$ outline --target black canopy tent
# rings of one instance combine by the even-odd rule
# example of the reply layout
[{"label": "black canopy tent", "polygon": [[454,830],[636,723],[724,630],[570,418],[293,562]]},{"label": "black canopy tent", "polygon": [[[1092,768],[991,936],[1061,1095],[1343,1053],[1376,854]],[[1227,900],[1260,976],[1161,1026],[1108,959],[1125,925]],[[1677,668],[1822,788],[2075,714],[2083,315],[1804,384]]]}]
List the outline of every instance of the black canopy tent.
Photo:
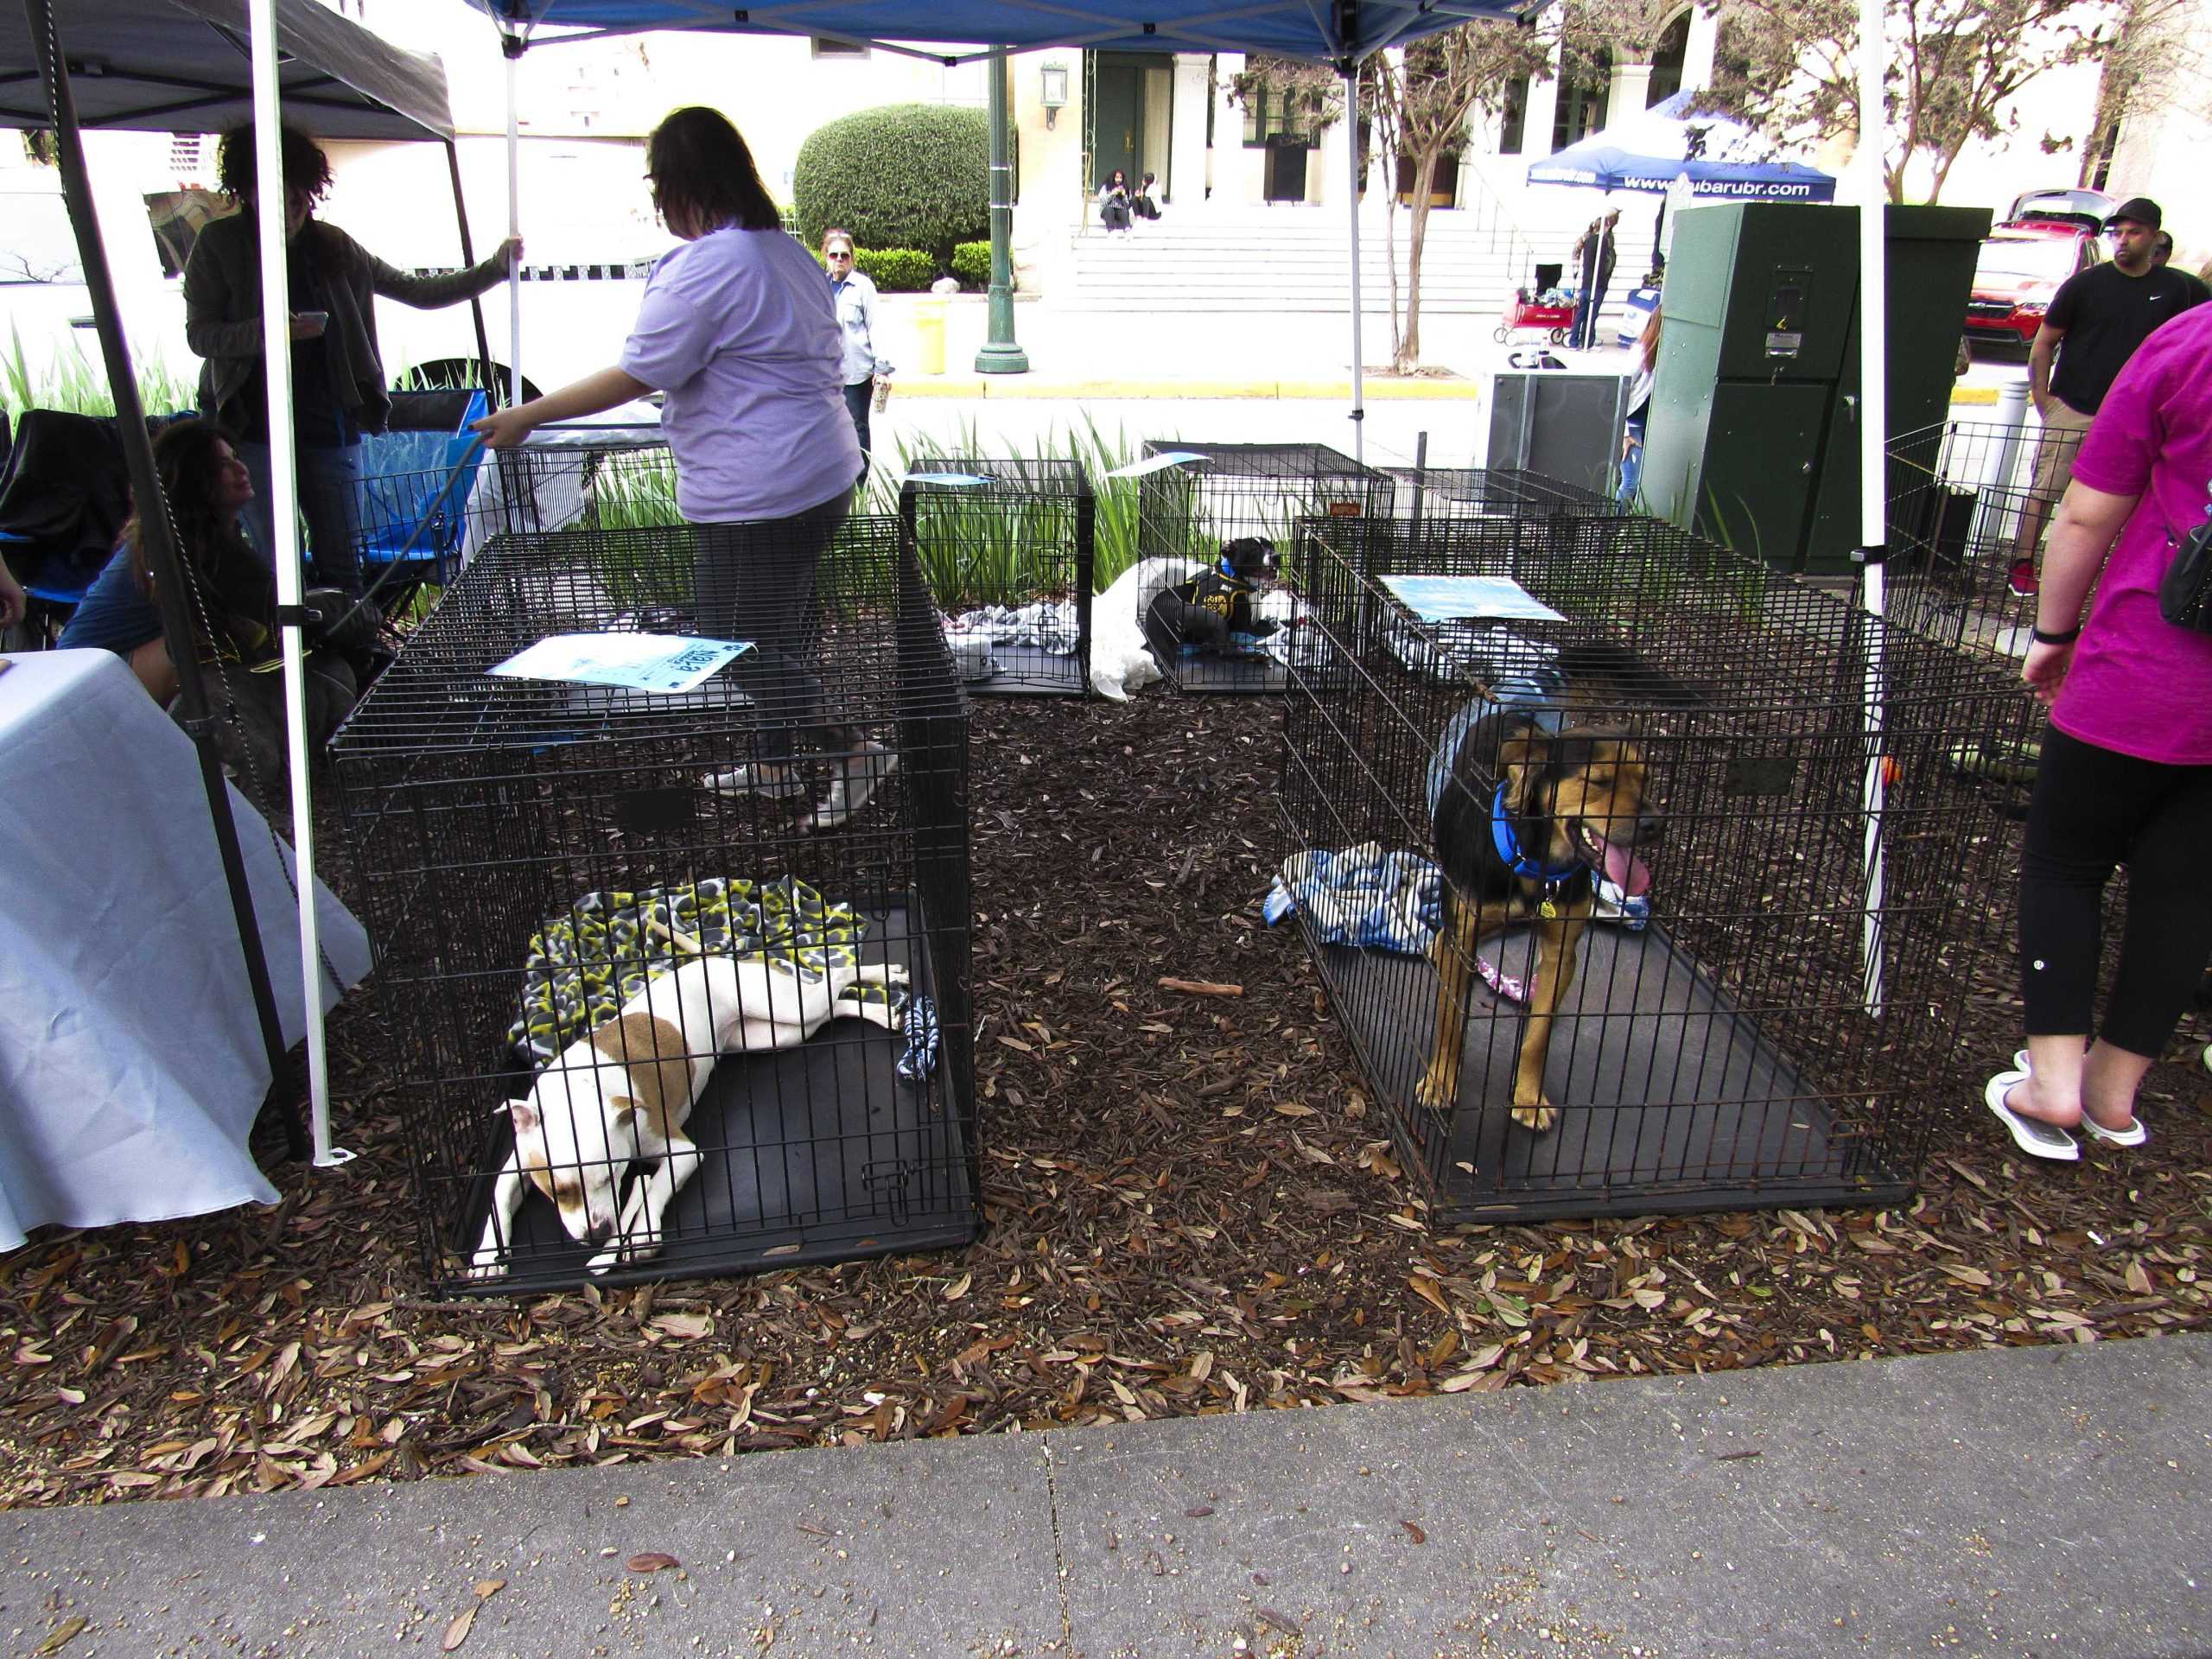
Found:
[{"label": "black canopy tent", "polygon": [[[174,642],[193,638],[184,575],[161,489],[94,207],[80,137],[85,129],[204,132],[255,118],[248,0],[74,0],[63,21],[52,0],[24,0],[21,13],[0,10],[0,126],[51,130],[135,500],[140,505],[165,635]],[[309,0],[262,0],[273,8],[280,98],[304,111],[317,134],[335,138],[438,139],[447,149],[464,260],[473,260],[442,66],[435,59],[401,51]],[[213,742],[213,715],[195,652],[175,650],[185,725],[199,749],[201,775],[272,1077],[271,1096],[283,1107],[291,1156],[342,1161],[330,1145],[320,995],[310,988],[306,1009],[314,1135],[302,1126],[219,760]],[[301,634],[296,571],[278,559],[295,778],[295,843],[299,850],[302,985],[318,987],[312,840],[300,727]],[[292,496],[289,449],[280,446],[280,504]],[[480,308],[475,326],[490,379]],[[272,387],[272,411],[289,406]]]}]

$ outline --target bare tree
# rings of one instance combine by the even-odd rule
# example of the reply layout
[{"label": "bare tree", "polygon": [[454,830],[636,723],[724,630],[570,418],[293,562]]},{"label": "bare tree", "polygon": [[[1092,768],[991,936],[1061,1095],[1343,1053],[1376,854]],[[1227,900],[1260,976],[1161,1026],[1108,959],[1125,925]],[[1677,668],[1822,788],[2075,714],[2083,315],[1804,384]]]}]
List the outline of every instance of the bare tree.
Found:
[{"label": "bare tree", "polygon": [[[2058,67],[2104,59],[2117,34],[2126,0],[1886,0],[1885,19],[1891,54],[1884,97],[1891,138],[1882,165],[1889,200],[1904,200],[1911,161],[1924,155],[1935,169],[1929,200],[1939,200],[1954,163],[1968,141],[1998,137],[2018,128],[2012,102],[2027,85]],[[1700,108],[1737,117],[1790,143],[1858,137],[1860,116],[1856,67],[1857,9],[1849,0],[1722,0],[1713,83],[1700,100]],[[2145,8],[2164,11],[2183,0],[2136,0]]]},{"label": "bare tree", "polygon": [[[1361,109],[1369,124],[1370,153],[1381,161],[1386,191],[1386,241],[1391,271],[1393,369],[1408,374],[1420,366],[1420,278],[1435,174],[1445,154],[1464,142],[1468,120],[1478,107],[1494,112],[1502,107],[1508,86],[1522,76],[1539,80],[1550,76],[1548,48],[1534,30],[1503,20],[1467,23],[1424,38],[1397,53],[1377,54],[1363,67],[1359,91]],[[1402,157],[1411,163],[1407,284],[1402,301],[1396,289],[1394,226],[1398,162]]]}]

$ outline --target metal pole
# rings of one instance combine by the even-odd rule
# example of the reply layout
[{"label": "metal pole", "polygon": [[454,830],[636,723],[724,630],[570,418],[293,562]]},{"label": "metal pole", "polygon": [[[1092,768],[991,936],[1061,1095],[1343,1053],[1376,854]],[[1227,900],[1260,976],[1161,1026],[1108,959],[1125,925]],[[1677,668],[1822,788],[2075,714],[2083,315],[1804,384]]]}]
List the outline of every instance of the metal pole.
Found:
[{"label": "metal pole", "polygon": [[1359,224],[1358,219],[1361,173],[1357,124],[1357,66],[1348,60],[1343,67],[1349,160],[1348,173],[1348,209],[1351,324],[1351,406],[1349,417],[1353,425],[1354,460],[1363,464],[1363,357]]},{"label": "metal pole", "polygon": [[51,0],[24,0],[25,12],[53,118],[64,194],[115,404],[117,427],[155,581],[155,599],[180,683],[186,731],[192,736],[271,1080],[270,1094],[284,1113],[289,1155],[296,1160],[307,1155],[308,1145],[296,1098],[296,1077],[286,1051],[229,797],[213,742],[207,697],[200,666],[184,574],[165,497],[162,491],[91,194],[67,63],[56,31]]},{"label": "metal pole", "polygon": [[293,837],[297,862],[298,937],[315,1163],[320,1167],[344,1163],[353,1155],[331,1144],[327,1046],[321,996],[321,950],[315,897],[314,836],[307,737],[302,592],[290,352],[289,289],[285,226],[286,200],[282,160],[275,0],[250,0],[249,46],[255,117],[256,193],[274,536],[273,543],[281,634]]},{"label": "metal pole", "polygon": [[1859,244],[1861,538],[1862,592],[1867,651],[1865,687],[1866,770],[1864,783],[1866,881],[1862,997],[1870,1015],[1883,1012],[1885,992],[1883,919],[1886,875],[1881,832],[1885,806],[1885,613],[1886,391],[1885,184],[1884,174],[1886,134],[1883,74],[1886,67],[1883,0],[1859,0]]},{"label": "metal pole", "polygon": [[[448,137],[445,143],[464,268],[474,266],[473,241],[467,213],[455,141]],[[480,378],[492,407],[499,407],[499,393],[493,380],[486,327],[480,296],[472,295],[469,303],[479,354]]]},{"label": "metal pole", "polygon": [[[510,33],[500,37],[505,60],[507,183],[508,187],[508,237],[519,236],[519,184],[518,62],[527,43],[524,36]],[[525,402],[522,369],[521,268],[519,255],[512,255],[509,263],[508,290],[510,301],[510,404]]]},{"label": "metal pole", "polygon": [[1013,185],[1008,140],[1007,57],[1004,46],[992,47],[988,59],[988,118],[989,131],[991,282],[988,292],[987,340],[976,356],[975,368],[980,373],[1020,373],[1028,372],[1031,363],[1015,339],[1010,247]]}]

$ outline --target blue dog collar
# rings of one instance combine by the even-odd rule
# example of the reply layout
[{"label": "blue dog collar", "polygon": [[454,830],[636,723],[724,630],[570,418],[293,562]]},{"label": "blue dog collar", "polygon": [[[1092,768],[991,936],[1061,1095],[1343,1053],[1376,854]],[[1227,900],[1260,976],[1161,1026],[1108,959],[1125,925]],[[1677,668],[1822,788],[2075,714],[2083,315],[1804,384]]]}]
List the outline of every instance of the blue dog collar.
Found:
[{"label": "blue dog collar", "polygon": [[1507,810],[1507,785],[1501,783],[1494,799],[1490,820],[1494,845],[1499,856],[1516,875],[1546,882],[1561,881],[1585,866],[1580,857],[1556,867],[1545,867],[1526,855],[1521,848]]}]

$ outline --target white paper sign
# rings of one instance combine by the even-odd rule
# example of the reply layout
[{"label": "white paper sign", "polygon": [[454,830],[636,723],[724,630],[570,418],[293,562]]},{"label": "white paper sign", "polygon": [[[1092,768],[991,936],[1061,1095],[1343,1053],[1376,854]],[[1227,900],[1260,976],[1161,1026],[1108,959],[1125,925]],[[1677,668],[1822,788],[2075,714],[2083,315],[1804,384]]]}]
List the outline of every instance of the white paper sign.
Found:
[{"label": "white paper sign", "polygon": [[1135,462],[1109,473],[1105,476],[1110,479],[1132,478],[1142,476],[1170,467],[1189,463],[1208,461],[1212,458],[1198,452],[1170,452]]},{"label": "white paper sign", "polygon": [[942,487],[968,488],[988,486],[992,480],[983,476],[952,472],[908,473],[904,481],[934,485]]},{"label": "white paper sign", "polygon": [[550,635],[491,669],[489,673],[499,677],[603,685],[656,693],[681,693],[695,690],[731,660],[753,648],[752,643],[632,632]]},{"label": "white paper sign", "polygon": [[1382,583],[1420,621],[1430,622],[1480,619],[1559,622],[1567,619],[1532,597],[1520,584],[1508,577],[1465,577],[1393,575],[1382,577]]}]

